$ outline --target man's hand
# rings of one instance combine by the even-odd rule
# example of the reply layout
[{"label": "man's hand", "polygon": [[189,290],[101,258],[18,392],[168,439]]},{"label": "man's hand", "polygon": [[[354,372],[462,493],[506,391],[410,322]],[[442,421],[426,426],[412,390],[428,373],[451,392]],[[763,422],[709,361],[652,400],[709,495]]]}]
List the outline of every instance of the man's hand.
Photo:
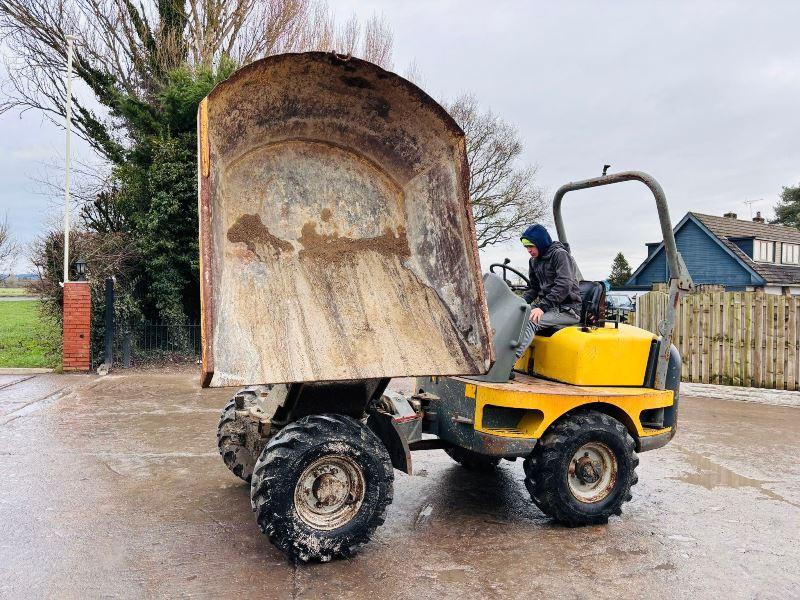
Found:
[{"label": "man's hand", "polygon": [[540,319],[544,312],[541,308],[534,308],[531,312],[529,318],[530,321],[535,324],[539,324]]}]

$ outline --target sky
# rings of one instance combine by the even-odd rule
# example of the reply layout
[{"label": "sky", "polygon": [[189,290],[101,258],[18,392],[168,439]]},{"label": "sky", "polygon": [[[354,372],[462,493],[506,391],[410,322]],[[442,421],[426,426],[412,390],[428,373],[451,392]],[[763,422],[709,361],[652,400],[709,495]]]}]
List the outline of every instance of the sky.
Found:
[{"label": "sky", "polygon": [[[601,175],[603,164],[612,164],[610,171],[643,170],[655,176],[665,188],[674,225],[688,210],[720,215],[731,210],[744,219],[758,211],[769,218],[783,186],[800,184],[800,43],[797,37],[800,2],[612,1],[601,2],[406,0],[349,0],[330,3],[338,17],[383,15],[394,31],[395,70],[402,75],[414,61],[424,89],[437,99],[449,99],[466,92],[518,129],[525,148],[523,162],[538,167],[537,182],[550,196],[565,182]],[[653,198],[643,185],[632,182],[568,194],[564,201],[564,219],[574,255],[586,278],[605,279],[614,255],[621,250],[634,268],[646,257],[645,243],[661,239]],[[21,241],[28,242],[63,210],[63,198],[34,182],[45,172],[58,180],[60,173],[43,165],[63,161],[63,130],[32,113],[0,116],[0,219],[5,213]],[[483,268],[508,256],[517,267],[525,267],[528,255],[516,242],[482,252]],[[75,154],[89,161],[91,153],[80,143]]]}]

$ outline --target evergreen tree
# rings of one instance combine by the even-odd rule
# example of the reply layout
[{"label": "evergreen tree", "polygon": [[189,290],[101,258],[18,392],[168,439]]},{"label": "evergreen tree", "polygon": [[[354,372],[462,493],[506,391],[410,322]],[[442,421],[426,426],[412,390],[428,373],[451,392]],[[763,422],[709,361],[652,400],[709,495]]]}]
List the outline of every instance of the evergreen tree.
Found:
[{"label": "evergreen tree", "polygon": [[795,187],[784,187],[779,201],[775,208],[776,219],[772,222],[800,229],[800,184]]},{"label": "evergreen tree", "polygon": [[613,289],[624,285],[629,280],[632,275],[632,271],[628,262],[622,253],[619,251],[612,262],[611,273],[608,278],[609,283],[610,283]]}]

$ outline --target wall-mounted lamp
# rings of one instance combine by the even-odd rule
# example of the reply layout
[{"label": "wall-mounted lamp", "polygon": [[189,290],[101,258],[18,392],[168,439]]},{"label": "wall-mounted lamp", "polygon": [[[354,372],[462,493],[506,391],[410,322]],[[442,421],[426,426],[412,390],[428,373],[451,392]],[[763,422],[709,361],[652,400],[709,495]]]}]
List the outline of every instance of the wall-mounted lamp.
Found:
[{"label": "wall-mounted lamp", "polygon": [[82,256],[76,261],[75,265],[76,269],[77,281],[86,281],[86,261]]}]

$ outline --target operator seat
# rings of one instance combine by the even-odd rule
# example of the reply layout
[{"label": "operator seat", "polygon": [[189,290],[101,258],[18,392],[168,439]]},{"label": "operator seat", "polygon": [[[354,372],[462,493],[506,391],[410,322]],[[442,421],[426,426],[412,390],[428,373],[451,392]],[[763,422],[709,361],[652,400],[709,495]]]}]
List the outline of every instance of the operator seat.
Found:
[{"label": "operator seat", "polygon": [[585,327],[600,325],[604,321],[605,315],[605,286],[602,282],[594,281],[579,281],[579,287],[582,304],[580,318],[580,324]]}]

